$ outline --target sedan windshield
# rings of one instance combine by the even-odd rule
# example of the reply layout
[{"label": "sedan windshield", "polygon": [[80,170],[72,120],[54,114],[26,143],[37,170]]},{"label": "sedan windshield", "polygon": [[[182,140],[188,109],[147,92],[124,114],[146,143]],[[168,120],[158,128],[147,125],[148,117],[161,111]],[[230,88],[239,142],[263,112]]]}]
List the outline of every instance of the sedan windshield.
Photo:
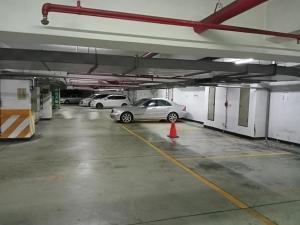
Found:
[{"label": "sedan windshield", "polygon": [[144,102],[150,100],[149,98],[144,98],[137,101],[137,102],[132,105],[134,106],[139,106],[143,105]]}]

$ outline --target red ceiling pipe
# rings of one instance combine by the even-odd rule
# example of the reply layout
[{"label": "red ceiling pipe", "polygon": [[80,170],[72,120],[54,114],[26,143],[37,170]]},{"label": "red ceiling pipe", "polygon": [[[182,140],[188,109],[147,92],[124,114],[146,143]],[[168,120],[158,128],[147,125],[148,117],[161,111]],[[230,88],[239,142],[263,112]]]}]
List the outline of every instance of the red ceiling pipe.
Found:
[{"label": "red ceiling pipe", "polygon": [[45,3],[42,8],[43,20],[41,21],[45,26],[49,23],[48,18],[48,12],[54,12],[74,14],[93,16],[111,18],[126,20],[138,21],[143,22],[163,24],[187,27],[191,27],[195,30],[205,27],[208,29],[212,29],[228,31],[247,33],[260,34],[281,37],[296,39],[299,43],[300,38],[300,34],[296,34],[277,32],[265,30],[256,29],[225,25],[208,23],[170,18],[151,16],[136,14],[104,10],[97,9],[85,8],[81,7],[79,3],[75,7],[71,6]]},{"label": "red ceiling pipe", "polygon": [[287,38],[296,39],[299,43],[300,38],[300,34],[286,33],[278,32],[274,31],[264,30],[259,29],[249,28],[234,26],[218,24],[210,24],[202,23],[201,26],[203,26],[207,28],[207,29],[211,29],[220,30],[236,32],[245,33],[257,34],[273,36]]},{"label": "red ceiling pipe", "polygon": [[[259,5],[269,0],[237,0],[218,11],[202,20],[200,21],[204,23],[215,24],[220,24],[227,20],[232,18]],[[196,28],[195,27],[195,32],[200,33],[201,33],[207,30],[208,28],[204,26],[200,26]]]},{"label": "red ceiling pipe", "polygon": [[162,24],[189,27],[194,27],[196,21],[192,21],[176,19],[161,17],[148,16],[144,15],[128,13],[96,9],[81,7],[79,3],[77,3],[77,6],[73,6],[61,5],[57,4],[45,3],[42,8],[42,12],[43,16],[42,24],[47,25],[49,22],[47,18],[49,12],[53,12],[84,15],[92,16],[119,19],[136,21]]}]

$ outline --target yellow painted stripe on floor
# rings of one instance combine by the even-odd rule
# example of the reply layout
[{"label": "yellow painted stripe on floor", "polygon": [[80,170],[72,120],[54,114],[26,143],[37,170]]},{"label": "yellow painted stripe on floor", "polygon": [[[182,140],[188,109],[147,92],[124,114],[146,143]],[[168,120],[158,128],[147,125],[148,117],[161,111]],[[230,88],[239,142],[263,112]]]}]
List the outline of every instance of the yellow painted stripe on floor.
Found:
[{"label": "yellow painted stripe on floor", "polygon": [[279,152],[275,153],[264,153],[246,154],[228,155],[227,157],[226,155],[220,156],[208,156],[198,157],[200,156],[192,157],[184,157],[178,158],[176,159],[183,160],[187,160],[200,159],[204,160],[209,159],[228,159],[239,158],[256,157],[260,157],[275,156],[288,155],[292,155],[292,153],[286,152]]},{"label": "yellow painted stripe on floor", "polygon": [[241,200],[229,193],[224,190],[216,184],[205,177],[196,171],[188,167],[169,154],[165,151],[156,146],[143,137],[141,136],[124,125],[122,125],[122,128],[143,142],[156,151],[166,159],[182,169],[193,176],[198,180],[200,181],[208,187],[221,195],[234,205],[239,208],[241,209],[245,209],[248,213],[257,219],[261,222],[267,225],[276,225],[275,223],[270,220],[270,219],[249,206]]}]

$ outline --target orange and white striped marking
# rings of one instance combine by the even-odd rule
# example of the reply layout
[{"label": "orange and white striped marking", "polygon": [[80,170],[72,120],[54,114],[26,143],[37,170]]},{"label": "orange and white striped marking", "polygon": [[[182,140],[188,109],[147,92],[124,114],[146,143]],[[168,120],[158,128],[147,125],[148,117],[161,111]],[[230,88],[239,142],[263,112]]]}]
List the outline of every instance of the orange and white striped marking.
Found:
[{"label": "orange and white striped marking", "polygon": [[1,109],[0,112],[0,120],[1,124],[0,131],[0,138],[3,139],[23,138],[27,138],[31,137],[34,133],[35,129],[32,114],[30,109]]}]

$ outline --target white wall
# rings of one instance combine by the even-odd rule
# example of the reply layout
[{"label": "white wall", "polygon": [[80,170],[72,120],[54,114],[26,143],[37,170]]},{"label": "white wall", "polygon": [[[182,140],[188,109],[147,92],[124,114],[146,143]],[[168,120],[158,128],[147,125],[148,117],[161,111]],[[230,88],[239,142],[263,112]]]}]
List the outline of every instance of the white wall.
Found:
[{"label": "white wall", "polygon": [[205,97],[205,87],[187,87],[185,88],[161,89],[154,90],[154,96],[152,97],[166,98],[175,102],[179,104],[185,105],[187,108],[187,119],[190,119],[195,121],[202,122],[204,121],[204,117]]},{"label": "white wall", "polygon": [[[32,83],[30,80],[19,80],[1,79],[0,81],[1,89],[0,87],[1,94],[0,92],[1,98],[1,108],[4,109],[31,109],[31,96],[30,87]],[[18,87],[19,88],[26,89],[26,99],[18,99],[17,92]]]},{"label": "white wall", "polygon": [[269,129],[269,137],[280,140],[292,142],[300,144],[300,88],[297,90],[290,91],[286,90],[283,91],[279,90],[275,90],[271,92],[270,101],[270,106]]},{"label": "white wall", "polygon": [[269,108],[269,98],[270,92],[266,90],[260,89],[256,89],[256,96],[255,113],[254,136],[261,137],[266,137],[267,133],[268,125],[267,120]]},{"label": "white wall", "polygon": [[151,90],[140,90],[136,91],[137,100],[143,98],[150,98],[154,96],[153,91]]},{"label": "white wall", "polygon": [[153,97],[160,98],[165,98],[170,99],[168,95],[168,91],[170,90],[167,89],[155,89],[157,90],[153,90]]},{"label": "white wall", "polygon": [[187,87],[185,88],[174,88],[173,91],[173,101],[179,104],[185,105],[187,108],[187,119],[189,119],[194,120],[199,122],[203,122],[205,118],[204,110],[205,104],[205,88],[203,87]]},{"label": "white wall", "polygon": [[131,103],[133,103],[140,99],[145,98],[152,98],[156,96],[154,96],[155,92],[156,91],[150,90],[130,90],[132,91],[128,91],[128,94],[127,92],[129,98],[130,98]]},{"label": "white wall", "polygon": [[[148,90],[131,90],[127,92],[128,95],[132,103],[133,103],[140,99],[145,98],[168,98],[169,93],[167,93],[171,90],[167,89],[152,89],[154,90],[148,89],[150,90],[146,89]],[[170,100],[172,99],[170,98],[169,98]]]}]

